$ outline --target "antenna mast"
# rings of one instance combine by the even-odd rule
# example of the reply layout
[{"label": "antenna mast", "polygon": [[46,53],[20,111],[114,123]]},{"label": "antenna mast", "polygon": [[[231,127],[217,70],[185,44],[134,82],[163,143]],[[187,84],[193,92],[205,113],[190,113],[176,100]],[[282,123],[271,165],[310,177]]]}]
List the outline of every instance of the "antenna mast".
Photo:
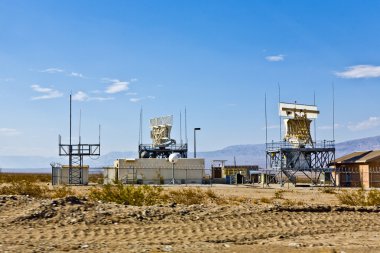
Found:
[{"label": "antenna mast", "polygon": [[[282,120],[280,115],[279,119],[280,133],[279,131],[280,139],[281,141],[282,137]],[[280,85],[278,82],[278,101],[280,105],[281,102],[281,92]]]},{"label": "antenna mast", "polygon": [[81,144],[81,111],[80,109],[79,122],[79,144]]},{"label": "antenna mast", "polygon": [[142,124],[143,110],[141,106],[140,111],[140,121],[139,126],[140,124],[139,129],[139,145],[143,144],[142,143]]},{"label": "antenna mast", "polygon": [[181,147],[183,145],[182,134],[182,113],[180,110],[180,141]]},{"label": "antenna mast", "polygon": [[[266,92],[265,95],[265,141],[266,149],[267,151],[268,139],[268,131],[267,116],[267,105]],[[268,159],[266,157],[266,170],[267,168],[267,163]]]},{"label": "antenna mast", "polygon": [[72,143],[72,95],[70,92],[70,118],[69,122],[70,126],[69,125],[70,137],[69,135],[70,139],[70,146]]},{"label": "antenna mast", "polygon": [[187,128],[187,110],[185,106],[185,139],[187,145],[188,143]]},{"label": "antenna mast", "polygon": [[[316,120],[318,119],[314,119],[314,142],[317,142],[317,138],[316,131],[317,133],[316,129],[317,131],[316,126]],[[314,90],[314,106],[316,106],[316,95]]]},{"label": "antenna mast", "polygon": [[332,83],[332,87],[333,99],[333,141],[335,141],[335,90],[334,83]]}]

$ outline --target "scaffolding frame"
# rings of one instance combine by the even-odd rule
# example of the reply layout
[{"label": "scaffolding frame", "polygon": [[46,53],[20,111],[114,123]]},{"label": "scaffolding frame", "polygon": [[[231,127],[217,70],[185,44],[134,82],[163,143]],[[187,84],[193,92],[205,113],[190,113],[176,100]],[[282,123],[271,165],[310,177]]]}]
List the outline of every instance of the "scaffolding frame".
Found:
[{"label": "scaffolding frame", "polygon": [[[295,185],[297,180],[296,175],[300,173],[306,176],[314,186],[318,184],[322,173],[332,172],[330,165],[335,159],[335,145],[334,141],[330,141],[314,142],[309,145],[303,146],[297,146],[285,141],[277,142],[267,143],[266,154],[267,163],[269,164],[270,168],[276,171],[276,179],[283,185],[287,182],[291,182]],[[335,181],[332,177],[332,181],[335,186]]]}]

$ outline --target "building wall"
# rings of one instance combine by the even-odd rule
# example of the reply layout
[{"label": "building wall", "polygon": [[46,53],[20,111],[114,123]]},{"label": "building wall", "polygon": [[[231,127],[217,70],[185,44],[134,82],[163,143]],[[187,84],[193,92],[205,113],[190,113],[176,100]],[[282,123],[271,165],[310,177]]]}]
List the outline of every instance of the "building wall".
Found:
[{"label": "building wall", "polygon": [[[60,184],[64,185],[68,185],[69,183],[69,168],[65,166],[63,167],[52,168],[52,184],[55,185],[60,185]],[[82,170],[82,176],[83,184],[86,185],[88,184],[89,173],[89,169],[88,167],[84,167]]]},{"label": "building wall", "polygon": [[[108,179],[105,183],[113,181],[109,178],[113,177],[117,180],[121,181],[124,183],[133,183],[156,184],[171,183],[173,176],[173,164],[166,159],[146,158],[139,159],[119,159],[114,162],[114,172],[109,171],[113,169],[108,169],[104,172],[108,174]],[[174,166],[174,177],[177,183],[202,183],[204,175],[205,163],[204,159],[197,159],[187,158],[185,159],[179,159],[177,163]]]},{"label": "building wall", "polygon": [[[346,187],[362,187],[367,188],[380,187],[380,164],[376,163],[367,163],[365,164],[352,164],[348,165],[342,164],[337,165],[337,170],[340,170],[336,174],[337,186]],[[333,178],[335,175],[333,171],[332,176]]]},{"label": "building wall", "polygon": [[374,187],[379,188],[380,186],[380,163],[371,163],[369,167],[369,173],[370,187]]}]

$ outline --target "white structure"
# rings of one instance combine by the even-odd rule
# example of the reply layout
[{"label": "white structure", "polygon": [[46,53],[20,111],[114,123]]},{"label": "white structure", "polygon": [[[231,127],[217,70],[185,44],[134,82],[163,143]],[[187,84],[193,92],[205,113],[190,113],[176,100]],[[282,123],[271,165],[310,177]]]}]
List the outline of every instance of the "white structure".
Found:
[{"label": "white structure", "polygon": [[[172,183],[173,175],[173,164],[168,159],[148,158],[143,158],[139,159],[117,159],[114,163],[114,167],[104,169],[104,184],[112,183],[116,180],[125,183],[157,184],[165,184]],[[197,159],[187,158],[185,159],[176,157],[176,161],[174,165],[174,175],[175,183],[182,184],[201,184],[205,173],[205,159]]]},{"label": "white structure", "polygon": [[[68,185],[69,183],[69,166],[67,165],[59,166],[61,165],[55,165],[57,166],[52,166],[52,185]],[[81,180],[82,178],[83,185],[87,185],[88,184],[89,174],[89,167],[90,166],[86,165],[82,167]],[[77,168],[77,166],[73,166],[73,168]]]},{"label": "white structure", "polygon": [[285,128],[285,134],[284,139],[291,144],[300,145],[312,144],[310,125],[313,120],[317,119],[319,112],[317,106],[313,105],[304,105],[289,103],[279,103],[279,115],[284,118]]}]

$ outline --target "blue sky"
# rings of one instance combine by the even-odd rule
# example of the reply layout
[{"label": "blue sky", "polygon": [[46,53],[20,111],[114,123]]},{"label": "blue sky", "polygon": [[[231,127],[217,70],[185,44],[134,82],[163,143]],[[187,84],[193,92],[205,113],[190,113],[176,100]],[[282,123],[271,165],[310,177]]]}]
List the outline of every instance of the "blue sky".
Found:
[{"label": "blue sky", "polygon": [[229,145],[265,143],[264,94],[268,97],[269,140],[279,138],[277,103],[279,83],[281,90],[281,99],[288,102],[313,103],[314,91],[321,114],[317,122],[317,139],[332,139],[332,86],[334,82],[336,95],[336,141],[342,141],[357,138],[378,135],[380,128],[379,96],[380,92],[380,35],[377,31],[380,23],[380,2],[376,1],[161,1],[0,1],[0,110],[2,118],[0,125],[0,152],[4,155],[33,155],[54,156],[58,154],[57,140],[58,133],[68,138],[68,95],[73,93],[74,135],[78,133],[79,110],[82,110],[82,140],[89,143],[97,141],[97,125],[102,124],[102,152],[137,150],[140,106],[144,111],[144,141],[149,142],[148,120],[152,117],[173,114],[175,118],[173,136],[179,139],[179,112],[187,107],[188,115],[189,143],[192,147],[192,128],[201,127],[198,137],[198,150],[203,151],[219,149]]}]

